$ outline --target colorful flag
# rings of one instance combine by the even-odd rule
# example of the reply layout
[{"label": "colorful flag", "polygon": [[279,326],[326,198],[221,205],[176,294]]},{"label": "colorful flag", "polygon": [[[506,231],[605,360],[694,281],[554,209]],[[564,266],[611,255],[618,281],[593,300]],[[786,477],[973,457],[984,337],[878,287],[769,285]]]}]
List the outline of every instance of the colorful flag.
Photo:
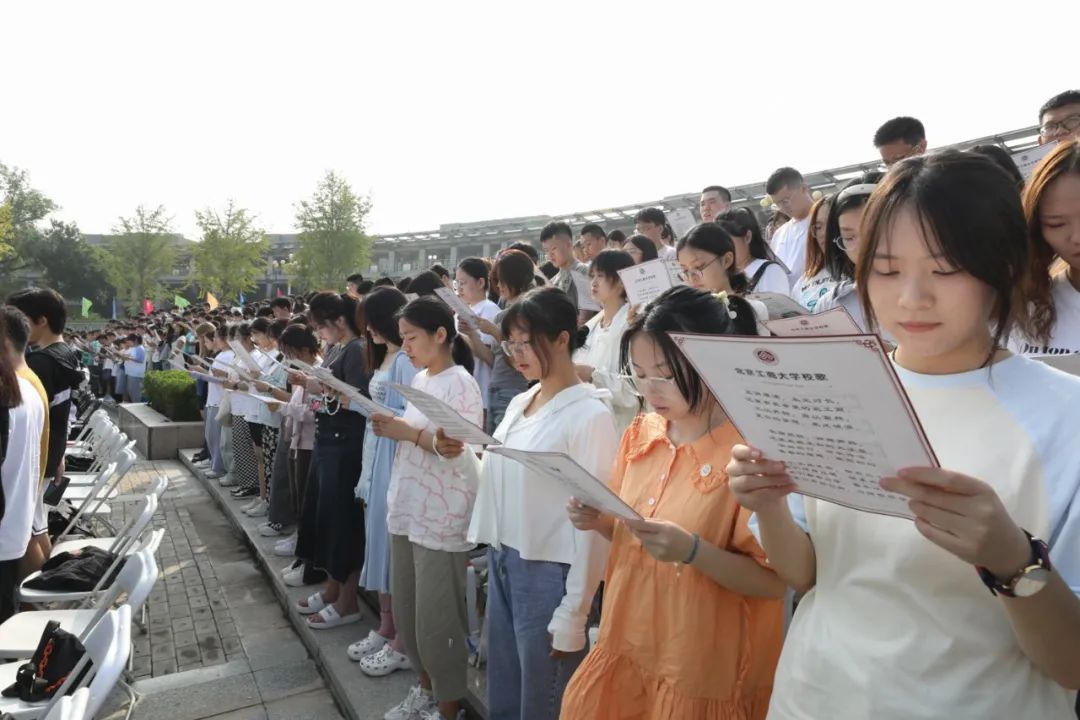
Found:
[{"label": "colorful flag", "polygon": [[84,318],[88,317],[91,308],[93,304],[89,299],[83,297],[81,300],[81,314]]},{"label": "colorful flag", "polygon": [[239,294],[239,303],[242,307],[245,303],[245,297],[243,292],[241,291]]},{"label": "colorful flag", "polygon": [[178,295],[174,295],[174,305],[181,309],[187,308],[190,304],[189,300]]},{"label": "colorful flag", "polygon": [[284,297],[284,292],[279,287],[276,292],[276,297]]},{"label": "colorful flag", "polygon": [[215,310],[219,306],[219,302],[215,296],[211,293],[207,292],[206,296],[206,300],[209,306],[209,310]]},{"label": "colorful flag", "polygon": [[143,313],[150,316],[154,311],[154,305],[152,301],[148,299],[144,299],[143,308]]}]

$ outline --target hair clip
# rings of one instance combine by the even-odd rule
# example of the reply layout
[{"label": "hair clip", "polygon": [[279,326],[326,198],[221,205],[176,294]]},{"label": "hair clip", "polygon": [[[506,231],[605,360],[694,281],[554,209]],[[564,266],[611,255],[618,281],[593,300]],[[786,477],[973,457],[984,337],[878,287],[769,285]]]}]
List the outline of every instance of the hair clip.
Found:
[{"label": "hair clip", "polygon": [[721,291],[713,294],[713,297],[719,302],[727,308],[729,318],[733,320],[737,319],[737,313],[733,310],[729,300],[728,293],[725,291]]}]

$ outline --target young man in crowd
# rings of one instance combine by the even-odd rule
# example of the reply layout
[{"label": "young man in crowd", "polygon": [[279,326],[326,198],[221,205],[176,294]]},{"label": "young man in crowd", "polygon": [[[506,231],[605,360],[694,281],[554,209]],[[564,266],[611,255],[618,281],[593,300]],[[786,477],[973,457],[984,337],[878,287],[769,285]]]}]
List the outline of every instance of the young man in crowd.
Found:
[{"label": "young man in crowd", "polygon": [[271,301],[270,306],[272,310],[273,319],[283,319],[288,320],[292,314],[292,301],[285,297],[278,297]]},{"label": "young man in crowd", "polygon": [[788,269],[789,285],[793,285],[802,275],[805,264],[806,247],[810,210],[813,202],[808,188],[800,172],[790,167],[782,167],[773,172],[766,182],[766,191],[776,206],[791,219],[777,229],[770,240],[772,250]]},{"label": "young man in crowd", "polygon": [[542,229],[540,237],[541,244],[548,259],[559,272],[552,278],[551,284],[567,293],[577,308],[578,304],[577,291],[571,273],[576,273],[588,282],[588,266],[576,260],[573,255],[573,237],[571,227],[566,222],[550,222]]},{"label": "young man in crowd", "polygon": [[599,224],[593,223],[589,223],[582,227],[579,239],[581,243],[586,263],[591,263],[599,253],[605,249],[607,245],[607,235],[604,230]]},{"label": "young man in crowd", "polygon": [[894,118],[886,122],[876,131],[873,141],[880,154],[885,165],[890,166],[906,158],[924,154],[927,148],[926,134],[922,122],[915,118],[903,116]]},{"label": "young man in crowd", "polygon": [[364,279],[361,273],[355,273],[346,277],[346,293],[354,298],[359,297],[358,290],[358,286]]},{"label": "young man in crowd", "polygon": [[1069,90],[1052,97],[1040,108],[1039,115],[1040,132],[1039,141],[1040,145],[1053,141],[1062,141],[1080,137],[1080,90]]},{"label": "young man in crowd", "polygon": [[142,335],[137,332],[131,334],[126,338],[127,346],[125,353],[126,357],[124,365],[126,379],[126,393],[128,402],[137,403],[142,402],[142,387],[146,369],[146,352],[143,343]]},{"label": "young man in crowd", "polygon": [[664,260],[677,260],[675,247],[665,243],[663,238],[667,224],[666,216],[663,211],[658,208],[644,208],[635,215],[635,232],[649,238],[656,247],[659,259]]},{"label": "young man in crowd", "polygon": [[701,192],[699,206],[701,214],[702,222],[713,222],[718,216],[729,208],[731,203],[731,195],[729,190],[722,186],[716,185],[705,187]]}]

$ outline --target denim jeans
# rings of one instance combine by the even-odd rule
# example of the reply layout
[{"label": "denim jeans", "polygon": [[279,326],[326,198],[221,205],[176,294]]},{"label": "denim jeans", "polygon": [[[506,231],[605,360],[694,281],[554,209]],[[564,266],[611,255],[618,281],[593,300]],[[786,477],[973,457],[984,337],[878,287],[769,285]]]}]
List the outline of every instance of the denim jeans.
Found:
[{"label": "denim jeans", "polygon": [[547,627],[564,594],[569,565],[559,563],[523,560],[516,549],[505,546],[500,550],[488,548],[489,574],[487,610],[489,626],[487,675],[489,720],[558,720],[564,691],[571,677],[586,655],[586,649],[557,659],[550,657],[551,640]]},{"label": "denim jeans", "polygon": [[512,399],[521,392],[512,388],[489,388],[488,393],[488,402],[487,419],[485,431],[491,435],[501,422],[505,414],[507,408]]},{"label": "denim jeans", "polygon": [[210,470],[214,472],[224,473],[225,468],[221,445],[221,426],[217,418],[218,406],[207,406],[204,422],[204,438],[211,460]]}]

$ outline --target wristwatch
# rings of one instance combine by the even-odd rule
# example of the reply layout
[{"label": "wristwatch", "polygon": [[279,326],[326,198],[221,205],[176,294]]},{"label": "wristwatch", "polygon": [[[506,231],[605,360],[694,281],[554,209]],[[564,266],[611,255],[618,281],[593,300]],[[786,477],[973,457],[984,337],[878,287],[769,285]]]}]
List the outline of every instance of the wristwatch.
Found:
[{"label": "wristwatch", "polygon": [[1025,530],[1024,532],[1031,546],[1032,554],[1027,566],[1009,580],[1003,582],[984,567],[976,567],[983,582],[995,596],[1000,595],[1008,597],[1029,597],[1041,591],[1048,582],[1052,568],[1047,544],[1039,538],[1033,536]]}]

